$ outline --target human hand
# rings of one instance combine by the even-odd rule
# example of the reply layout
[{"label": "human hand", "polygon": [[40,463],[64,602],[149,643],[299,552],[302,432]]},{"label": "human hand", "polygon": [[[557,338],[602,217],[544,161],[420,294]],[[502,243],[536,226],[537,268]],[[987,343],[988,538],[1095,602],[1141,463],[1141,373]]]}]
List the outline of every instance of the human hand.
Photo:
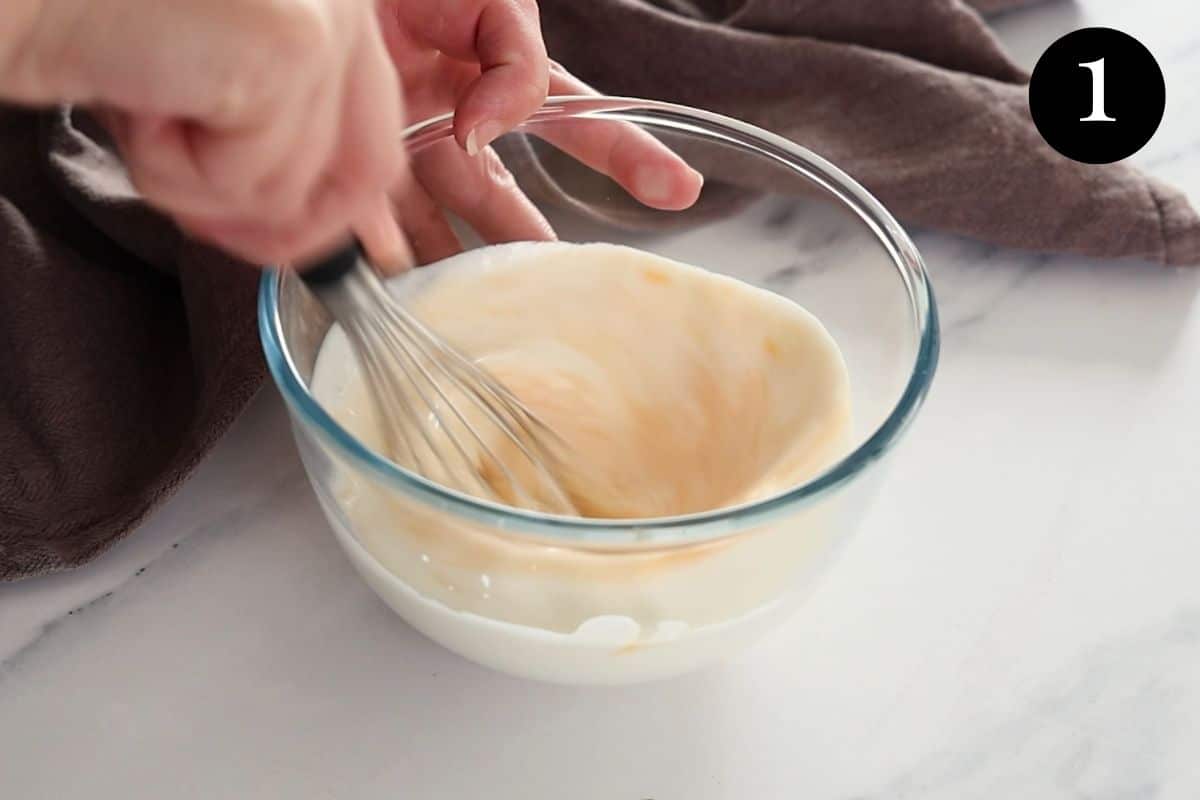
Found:
[{"label": "human hand", "polygon": [[8,31],[0,23],[0,94],[30,104],[69,102],[100,107],[126,162],[133,182],[150,203],[174,216],[187,231],[259,264],[298,261],[332,245],[351,228],[361,229],[378,256],[401,246],[390,215],[388,195],[404,174],[402,93],[384,44],[373,0],[104,0],[13,0]]},{"label": "human hand", "polygon": [[[167,5],[151,0],[112,0],[104,4],[64,0],[15,0],[8,31],[0,30],[0,64],[0,96],[32,103],[72,102],[102,107],[136,184],[149,201],[174,216],[191,233],[257,263],[295,263],[326,249],[353,228],[378,264],[395,270],[411,260],[400,225],[426,262],[460,250],[443,214],[457,213],[488,241],[554,238],[547,222],[517,187],[488,143],[539,108],[548,90],[556,94],[592,93],[588,87],[546,59],[533,0],[380,0],[377,14],[368,0],[178,0]],[[616,180],[642,202],[658,208],[686,208],[697,198],[702,178],[662,145],[635,126],[595,121],[585,126],[542,126],[543,137]],[[405,181],[405,158],[400,142],[404,116],[397,68],[415,120],[454,110],[457,147],[435,146],[416,158],[416,179]],[[387,196],[395,192],[400,227]]]},{"label": "human hand", "polygon": [[[487,242],[554,239],[554,232],[536,207],[525,197],[489,143],[522,122],[542,105],[547,95],[588,95],[596,92],[545,56],[534,0],[460,0],[435,4],[418,0],[388,0],[380,6],[385,41],[402,79],[410,119],[421,120],[454,111],[455,141],[436,144],[413,156],[412,178],[404,183],[397,196],[397,216],[421,262],[432,262],[463,249],[444,216],[449,210],[465,221]],[[587,165],[609,176],[647,206],[668,210],[684,209],[696,202],[703,177],[662,144],[636,125],[595,120],[585,123],[541,123],[533,132]]]}]

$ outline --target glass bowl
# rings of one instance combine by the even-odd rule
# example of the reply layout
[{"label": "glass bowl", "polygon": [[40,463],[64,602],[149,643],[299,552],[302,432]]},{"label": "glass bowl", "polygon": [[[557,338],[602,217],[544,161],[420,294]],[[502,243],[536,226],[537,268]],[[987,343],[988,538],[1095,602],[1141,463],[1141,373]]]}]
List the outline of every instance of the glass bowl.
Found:
[{"label": "glass bowl", "polygon": [[[844,453],[813,479],[767,499],[704,513],[642,520],[571,519],[504,507],[447,490],[401,468],[359,441],[318,403],[310,389],[318,354],[333,321],[292,274],[269,270],[262,279],[258,318],[267,362],[289,410],[300,454],[318,498],[341,545],[368,584],[411,625],[457,654],[512,675],[566,683],[627,683],[673,676],[734,655],[792,613],[857,524],[875,489],[884,460],[918,412],[935,370],[940,339],[934,299],[920,256],[906,233],[881,204],[842,171],[795,143],[740,121],[696,109],[644,99],[553,98],[525,124],[494,144],[499,156],[564,241],[622,243],[740,279],[793,300],[817,316],[841,348],[850,376],[854,431]],[[552,145],[595,126],[638,125],[706,176],[701,199],[685,211],[654,211],[638,206],[614,181],[579,164]],[[431,148],[454,146],[449,116],[423,122],[406,131],[406,146],[416,159]],[[347,509],[346,486],[376,504],[372,523]],[[460,225],[465,247],[483,244]]]}]

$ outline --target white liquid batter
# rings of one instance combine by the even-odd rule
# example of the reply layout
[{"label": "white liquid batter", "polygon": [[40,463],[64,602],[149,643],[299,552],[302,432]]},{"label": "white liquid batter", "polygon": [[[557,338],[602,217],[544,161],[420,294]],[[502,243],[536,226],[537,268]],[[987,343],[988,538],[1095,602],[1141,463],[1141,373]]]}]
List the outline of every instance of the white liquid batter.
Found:
[{"label": "white liquid batter", "polygon": [[[430,327],[490,370],[567,441],[574,459],[563,480],[578,508],[589,517],[642,518],[698,512],[769,497],[816,476],[850,449],[849,378],[836,344],[816,319],[792,302],[729,278],[625,247],[556,243],[507,245],[473,251],[433,267],[434,280],[405,302]],[[727,654],[757,634],[839,531],[829,504],[801,509],[781,521],[720,541],[668,548],[601,550],[527,540],[429,508],[343,467],[325,504],[353,560],[384,599],[429,636],[476,660],[517,674],[573,682],[625,682],[673,674]],[[374,448],[385,441],[345,336],[334,329],[321,348],[312,386],[315,396],[345,428]]]}]

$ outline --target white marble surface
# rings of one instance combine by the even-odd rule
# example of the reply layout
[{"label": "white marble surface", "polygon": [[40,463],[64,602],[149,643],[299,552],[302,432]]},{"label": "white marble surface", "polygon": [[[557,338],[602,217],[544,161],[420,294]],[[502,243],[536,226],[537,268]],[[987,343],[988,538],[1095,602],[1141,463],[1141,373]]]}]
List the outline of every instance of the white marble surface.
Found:
[{"label": "white marble surface", "polygon": [[[798,618],[733,664],[675,682],[624,690],[575,690],[524,683],[486,672],[440,650],[406,627],[356,578],[328,531],[299,468],[278,396],[267,390],[175,500],[110,555],[77,572],[0,587],[0,798],[169,797],[604,799],[878,798],[1159,800],[1200,797],[1200,273],[1063,258],[1045,260],[929,234],[918,236],[939,291],[946,326],[943,359],[933,393],[858,537]],[[1089,23],[1134,32],[1157,54],[1167,75],[1169,106],[1161,131],[1136,161],[1200,197],[1200,15],[1185,0],[1107,1],[1012,12],[997,23],[1003,37],[1026,64],[1060,33]]]}]

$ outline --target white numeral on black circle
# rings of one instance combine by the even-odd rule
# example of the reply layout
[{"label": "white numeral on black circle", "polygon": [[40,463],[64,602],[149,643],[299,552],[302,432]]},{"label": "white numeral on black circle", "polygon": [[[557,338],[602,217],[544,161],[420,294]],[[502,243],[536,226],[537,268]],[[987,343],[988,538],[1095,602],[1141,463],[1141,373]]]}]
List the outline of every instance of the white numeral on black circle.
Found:
[{"label": "white numeral on black circle", "polygon": [[1105,75],[1104,58],[1089,62],[1081,63],[1077,66],[1090,70],[1092,74],[1092,109],[1090,115],[1080,118],[1080,121],[1117,121],[1112,117],[1108,116],[1104,109],[1105,83]]}]

